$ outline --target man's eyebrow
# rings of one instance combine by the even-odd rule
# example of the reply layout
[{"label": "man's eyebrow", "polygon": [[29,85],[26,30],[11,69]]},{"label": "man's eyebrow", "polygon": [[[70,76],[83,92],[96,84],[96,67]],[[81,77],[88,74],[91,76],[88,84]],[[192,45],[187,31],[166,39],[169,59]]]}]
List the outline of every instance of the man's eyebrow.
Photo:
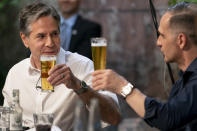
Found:
[{"label": "man's eyebrow", "polygon": [[46,34],[44,33],[37,33],[36,36],[44,36]]},{"label": "man's eyebrow", "polygon": [[164,34],[162,34],[158,29],[158,34],[162,36],[164,36]]},{"label": "man's eyebrow", "polygon": [[161,34],[159,30],[157,30],[159,35]]}]

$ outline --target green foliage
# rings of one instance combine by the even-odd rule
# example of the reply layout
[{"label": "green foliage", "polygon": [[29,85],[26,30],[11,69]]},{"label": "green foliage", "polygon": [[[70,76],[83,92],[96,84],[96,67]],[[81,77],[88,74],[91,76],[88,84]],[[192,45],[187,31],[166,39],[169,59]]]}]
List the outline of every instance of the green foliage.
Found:
[{"label": "green foliage", "polygon": [[7,5],[16,6],[18,5],[16,4],[18,4],[20,0],[0,0],[0,10],[1,10],[7,6]]},{"label": "green foliage", "polygon": [[[14,54],[10,52],[15,52],[12,50],[16,50],[18,48],[15,46],[13,46],[13,43],[17,43],[17,37],[19,37],[15,34],[19,33],[16,30],[16,26],[17,16],[18,10],[20,3],[21,0],[0,0],[0,53],[1,57],[0,68],[0,92],[1,92],[3,87],[8,70],[10,69],[14,62],[13,61],[13,60],[9,58],[12,58],[18,59],[12,56],[14,56]],[[4,104],[3,103],[3,97],[1,93],[0,94],[0,105]]]},{"label": "green foliage", "polygon": [[168,5],[171,6],[175,5],[177,3],[185,1],[186,2],[193,2],[197,4],[197,0],[169,0]]}]

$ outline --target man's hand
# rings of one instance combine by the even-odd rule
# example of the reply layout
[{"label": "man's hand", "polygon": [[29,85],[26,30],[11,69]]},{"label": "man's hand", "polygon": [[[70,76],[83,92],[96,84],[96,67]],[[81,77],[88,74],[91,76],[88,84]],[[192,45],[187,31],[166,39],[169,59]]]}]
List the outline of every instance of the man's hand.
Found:
[{"label": "man's hand", "polygon": [[96,90],[108,90],[117,94],[120,94],[121,91],[123,86],[127,85],[128,83],[128,81],[126,79],[119,75],[115,72],[112,70],[108,69],[106,70],[98,70],[92,73],[93,78],[92,81],[92,87]]},{"label": "man's hand", "polygon": [[48,74],[49,74],[49,76],[47,80],[48,80],[51,85],[56,86],[60,84],[64,84],[69,88],[75,90],[80,87],[80,80],[77,79],[73,74],[69,67],[64,64],[58,64],[60,65],[55,65],[54,68],[51,69]]}]

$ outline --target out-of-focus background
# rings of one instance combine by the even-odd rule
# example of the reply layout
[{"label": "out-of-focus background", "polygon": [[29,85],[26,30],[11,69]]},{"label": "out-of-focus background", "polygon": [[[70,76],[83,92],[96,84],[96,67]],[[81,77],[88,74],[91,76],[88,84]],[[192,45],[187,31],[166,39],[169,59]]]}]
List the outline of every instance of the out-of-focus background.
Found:
[{"label": "out-of-focus background", "polygon": [[[107,68],[110,68],[122,75],[136,87],[149,96],[154,97],[160,100],[164,101],[167,99],[171,84],[170,78],[160,50],[156,46],[156,35],[149,7],[149,0],[83,0],[80,12],[83,16],[99,23],[102,25],[103,35],[108,41],[107,58]],[[2,90],[7,73],[12,66],[21,60],[27,57],[27,49],[24,47],[19,35],[18,26],[18,19],[17,19],[19,10],[25,5],[36,0],[0,0],[0,89]],[[156,8],[158,20],[170,4],[176,3],[178,0],[152,0]],[[121,111],[124,118],[133,117],[137,116],[120,97],[120,103]],[[171,65],[175,79],[176,81],[178,71],[176,65]],[[42,0],[44,1],[58,8],[56,0]],[[0,104],[3,105],[3,98],[0,94]]]}]

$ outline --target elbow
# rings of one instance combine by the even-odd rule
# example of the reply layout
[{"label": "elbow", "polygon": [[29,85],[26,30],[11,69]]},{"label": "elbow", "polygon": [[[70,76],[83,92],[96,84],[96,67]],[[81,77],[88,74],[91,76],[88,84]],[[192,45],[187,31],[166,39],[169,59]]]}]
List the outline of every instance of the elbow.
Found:
[{"label": "elbow", "polygon": [[121,119],[120,113],[117,113],[115,117],[114,116],[114,120],[113,118],[111,124],[115,126],[116,126],[120,123]]},{"label": "elbow", "polygon": [[113,115],[113,113],[110,115],[109,115],[108,119],[103,119],[104,121],[112,125],[116,126],[120,123],[121,119],[121,116],[119,112],[114,113]]}]

